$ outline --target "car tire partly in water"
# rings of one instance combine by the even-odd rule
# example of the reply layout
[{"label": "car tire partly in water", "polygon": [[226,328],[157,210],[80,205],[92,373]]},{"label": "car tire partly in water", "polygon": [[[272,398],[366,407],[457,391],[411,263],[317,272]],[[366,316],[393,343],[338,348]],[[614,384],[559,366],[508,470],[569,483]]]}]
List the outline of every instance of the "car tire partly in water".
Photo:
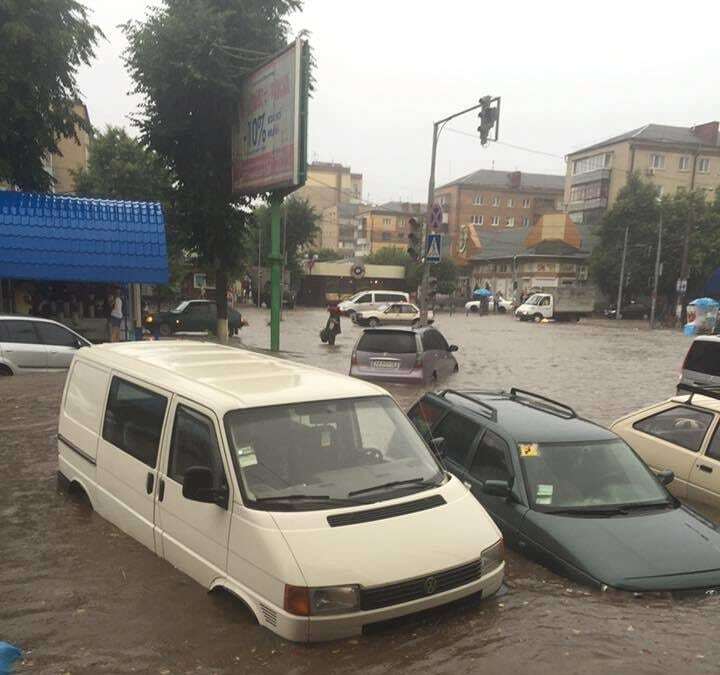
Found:
[{"label": "car tire partly in water", "polygon": [[12,376],[13,375],[13,371],[7,366],[3,364],[0,364],[0,377],[8,376]]},{"label": "car tire partly in water", "polygon": [[377,318],[373,317],[369,319],[368,323],[369,327],[373,328],[378,326],[380,322]]},{"label": "car tire partly in water", "polygon": [[158,332],[161,337],[169,337],[171,334],[171,329],[168,323],[162,323],[158,328]]},{"label": "car tire partly in water", "polygon": [[538,313],[533,316],[533,321],[536,323],[540,323],[543,319],[544,317],[539,313]]}]

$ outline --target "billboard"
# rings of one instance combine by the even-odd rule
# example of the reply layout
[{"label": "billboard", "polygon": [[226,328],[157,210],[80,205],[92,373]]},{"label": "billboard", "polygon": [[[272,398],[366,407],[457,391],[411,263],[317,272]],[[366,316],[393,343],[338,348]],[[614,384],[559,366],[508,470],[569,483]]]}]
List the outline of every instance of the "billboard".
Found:
[{"label": "billboard", "polygon": [[307,157],[307,111],[309,68],[308,46],[305,41],[298,39],[245,78],[242,88],[232,135],[232,184],[234,193],[251,195],[261,192],[280,190],[289,192],[303,185],[305,181]]}]

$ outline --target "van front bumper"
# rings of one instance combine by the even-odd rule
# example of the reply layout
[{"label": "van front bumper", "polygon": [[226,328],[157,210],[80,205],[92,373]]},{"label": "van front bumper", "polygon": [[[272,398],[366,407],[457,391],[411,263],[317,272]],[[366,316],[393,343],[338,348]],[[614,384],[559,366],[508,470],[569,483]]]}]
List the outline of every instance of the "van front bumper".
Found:
[{"label": "van front bumper", "polygon": [[335,615],[304,617],[294,616],[276,607],[276,621],[274,626],[265,624],[269,628],[281,636],[291,641],[304,642],[324,641],[347,638],[361,634],[364,626],[419,612],[446,604],[480,592],[484,598],[491,596],[499,590],[504,577],[505,562],[489,573],[470,583],[453,589],[408,602],[372,610]]}]

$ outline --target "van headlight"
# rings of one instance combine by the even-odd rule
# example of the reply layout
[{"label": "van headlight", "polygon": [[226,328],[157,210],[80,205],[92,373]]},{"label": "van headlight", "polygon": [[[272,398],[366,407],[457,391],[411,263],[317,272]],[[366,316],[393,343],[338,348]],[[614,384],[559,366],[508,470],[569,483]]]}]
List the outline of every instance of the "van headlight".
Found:
[{"label": "van headlight", "polygon": [[481,556],[482,572],[483,576],[492,572],[504,563],[504,542],[502,538],[493,545],[483,551]]},{"label": "van headlight", "polygon": [[348,613],[360,610],[360,597],[359,586],[353,585],[310,588],[285,585],[284,606],[286,611],[299,616],[324,615]]}]

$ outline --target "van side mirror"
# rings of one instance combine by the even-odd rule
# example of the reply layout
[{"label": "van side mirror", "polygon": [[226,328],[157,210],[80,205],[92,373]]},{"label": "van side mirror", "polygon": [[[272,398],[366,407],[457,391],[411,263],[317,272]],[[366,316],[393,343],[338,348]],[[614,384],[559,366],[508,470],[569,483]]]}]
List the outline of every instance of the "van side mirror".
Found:
[{"label": "van side mirror", "polygon": [[484,494],[504,498],[509,497],[511,488],[509,482],[504,480],[486,480],[483,485],[482,490]]},{"label": "van side mirror", "polygon": [[192,501],[196,501],[204,503],[212,503],[227,509],[229,498],[229,493],[227,487],[221,488],[213,488],[213,473],[209,467],[195,466],[187,469],[183,478],[183,488],[182,493],[185,498]]},{"label": "van side mirror", "polygon": [[458,346],[456,345],[450,345],[448,348],[448,352],[454,352],[458,351]]},{"label": "van side mirror", "polygon": [[675,478],[674,472],[670,469],[666,469],[658,473],[657,476],[658,479],[663,486],[666,486],[673,482]]},{"label": "van side mirror", "polygon": [[447,445],[444,437],[436,437],[431,440],[431,445],[437,457],[442,461],[446,457],[447,453]]}]

